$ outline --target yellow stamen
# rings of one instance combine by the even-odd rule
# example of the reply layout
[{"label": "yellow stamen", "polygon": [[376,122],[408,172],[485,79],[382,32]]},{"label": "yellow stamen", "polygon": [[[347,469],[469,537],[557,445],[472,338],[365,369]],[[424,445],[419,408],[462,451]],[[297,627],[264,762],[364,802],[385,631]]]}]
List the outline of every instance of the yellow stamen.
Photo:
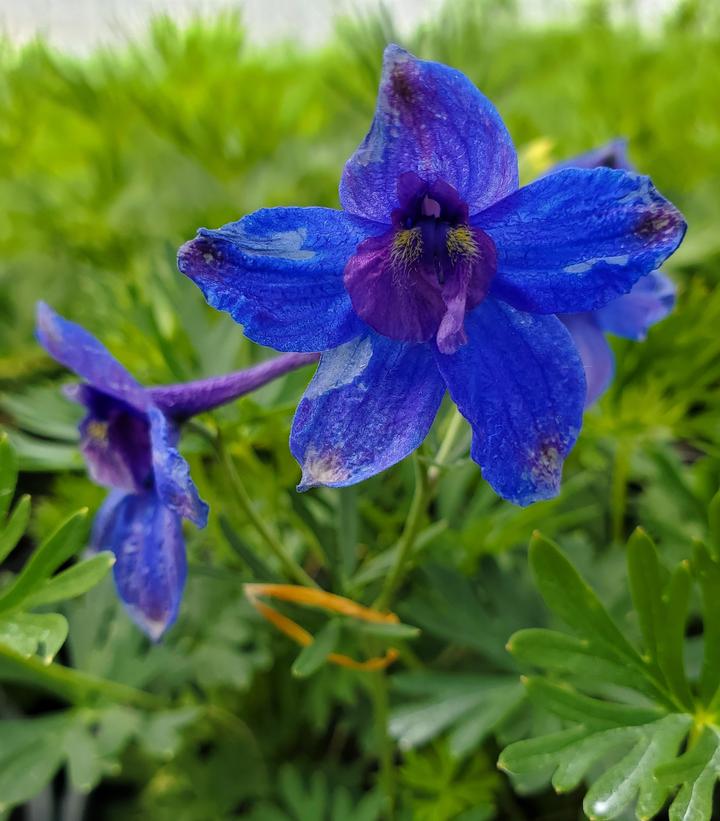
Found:
[{"label": "yellow stamen", "polygon": [[471,230],[468,225],[459,225],[448,231],[446,240],[448,253],[453,264],[461,257],[467,259],[472,259],[478,256],[478,248],[475,239]]},{"label": "yellow stamen", "polygon": [[422,233],[419,227],[402,230],[397,232],[393,240],[390,257],[391,263],[394,269],[409,270],[420,257],[422,253],[423,244],[422,241]]},{"label": "yellow stamen", "polygon": [[108,428],[108,423],[94,420],[88,424],[86,429],[88,436],[94,440],[101,442],[107,440]]}]

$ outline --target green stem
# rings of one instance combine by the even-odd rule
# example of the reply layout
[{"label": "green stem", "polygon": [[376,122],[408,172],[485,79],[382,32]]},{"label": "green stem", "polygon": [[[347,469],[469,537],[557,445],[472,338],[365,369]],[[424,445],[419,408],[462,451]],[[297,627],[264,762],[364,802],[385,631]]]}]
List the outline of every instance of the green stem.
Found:
[{"label": "green stem", "polygon": [[376,748],[378,753],[379,775],[379,785],[384,801],[384,810],[382,817],[388,821],[392,821],[394,815],[395,793],[394,744],[388,733],[389,713],[389,702],[387,676],[384,670],[370,674],[369,684],[373,700]]},{"label": "green stem", "polygon": [[93,697],[104,697],[117,702],[147,709],[159,709],[168,705],[164,700],[138,689],[123,684],[98,677],[55,663],[47,666],[35,658],[26,658],[4,647],[0,647],[0,681],[15,681],[37,686],[60,697],[73,704],[84,704]]},{"label": "green stem", "polygon": [[627,487],[630,465],[630,450],[624,441],[620,440],[617,444],[614,460],[611,493],[611,522],[612,528],[611,533],[614,544],[619,544],[623,541],[625,517],[627,502]]},{"label": "green stem", "polygon": [[388,575],[380,595],[375,604],[376,609],[384,610],[388,608],[396,591],[408,570],[408,560],[411,556],[422,517],[439,480],[441,471],[450,455],[463,424],[463,418],[457,408],[453,407],[452,413],[444,436],[433,463],[425,473],[418,458],[414,455],[415,479],[415,489],[409,513],[399,540],[395,562]]},{"label": "green stem", "polygon": [[376,609],[385,610],[390,606],[393,596],[403,579],[407,571],[407,564],[413,548],[420,523],[429,499],[429,485],[427,475],[423,469],[418,458],[414,455],[415,481],[415,489],[409,513],[399,540],[396,560],[387,577],[379,597],[375,604]]},{"label": "green stem", "polygon": [[216,440],[216,448],[237,504],[251,522],[269,549],[277,558],[287,576],[303,586],[317,587],[317,584],[294,558],[288,554],[283,545],[268,527],[256,509],[236,469],[233,459],[218,436]]}]

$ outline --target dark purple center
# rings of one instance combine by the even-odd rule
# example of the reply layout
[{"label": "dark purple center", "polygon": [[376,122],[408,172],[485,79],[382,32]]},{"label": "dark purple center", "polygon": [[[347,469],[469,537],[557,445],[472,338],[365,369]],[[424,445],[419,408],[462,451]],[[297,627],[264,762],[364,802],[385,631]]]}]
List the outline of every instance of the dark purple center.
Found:
[{"label": "dark purple center", "polygon": [[152,486],[153,478],[151,445],[149,423],[147,416],[121,401],[85,384],[79,398],[89,411],[80,426],[81,448],[90,474],[94,481],[105,486],[135,492],[140,492]]},{"label": "dark purple center", "polygon": [[426,342],[435,337],[441,353],[452,353],[467,341],[464,329],[464,315],[480,303],[487,293],[496,268],[495,245],[486,234],[468,224],[468,208],[454,188],[440,179],[429,183],[410,171],[398,178],[398,205],[389,216],[392,226],[387,233],[363,241],[345,268],[344,281],[356,313],[375,330],[392,339],[411,342]]}]

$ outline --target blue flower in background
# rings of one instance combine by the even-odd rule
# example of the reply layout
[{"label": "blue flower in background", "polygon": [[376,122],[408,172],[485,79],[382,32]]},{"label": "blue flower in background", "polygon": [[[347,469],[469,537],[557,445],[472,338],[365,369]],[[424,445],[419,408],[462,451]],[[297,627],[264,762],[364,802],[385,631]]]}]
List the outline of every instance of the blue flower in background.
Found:
[{"label": "blue flower in background", "polygon": [[48,306],[40,302],[37,313],[37,338],[52,357],[78,374],[86,382],[68,387],[67,395],[85,407],[87,413],[80,425],[81,447],[92,480],[112,490],[96,516],[92,538],[94,549],[111,549],[115,556],[114,577],[118,593],[132,618],[151,637],[157,640],[176,619],[186,576],[186,560],[182,524],[183,517],[204,528],[209,508],[199,497],[186,462],[177,450],[180,423],[194,414],[206,411],[255,389],[282,374],[315,360],[315,356],[304,354],[284,356],[234,374],[179,385],[145,388],[86,330],[54,313]]},{"label": "blue flower in background", "polygon": [[555,314],[594,311],[630,290],[640,277],[656,269],[679,245],[686,227],[681,214],[655,190],[647,177],[608,168],[563,170],[518,190],[517,156],[509,135],[495,108],[462,73],[440,64],[419,60],[393,44],[386,49],[376,111],[370,132],[346,165],[340,183],[341,210],[322,208],[265,208],[218,230],[203,229],[179,251],[179,268],[200,287],[211,306],[229,312],[253,341],[284,351],[323,351],[319,367],[299,404],[292,429],[290,448],[303,469],[300,490],[317,485],[342,486],[356,483],[398,462],[424,441],[446,390],[473,428],[472,458],[481,465],[484,477],[502,497],[523,505],[558,494],[563,461],[579,435],[586,392],[583,367],[569,333]]},{"label": "blue flower in background", "polygon": [[[612,351],[605,337],[607,332],[632,340],[639,341],[645,338],[650,327],[665,318],[673,309],[675,302],[675,285],[669,278],[659,271],[653,271],[637,281],[629,293],[613,300],[603,307],[593,312],[559,315],[571,334],[584,364],[587,384],[586,405],[594,403],[610,384],[614,371],[614,359]],[[553,173],[566,168],[590,168],[605,167],[630,171],[635,170],[627,157],[627,140],[617,139],[604,145],[556,165],[548,173]]]}]

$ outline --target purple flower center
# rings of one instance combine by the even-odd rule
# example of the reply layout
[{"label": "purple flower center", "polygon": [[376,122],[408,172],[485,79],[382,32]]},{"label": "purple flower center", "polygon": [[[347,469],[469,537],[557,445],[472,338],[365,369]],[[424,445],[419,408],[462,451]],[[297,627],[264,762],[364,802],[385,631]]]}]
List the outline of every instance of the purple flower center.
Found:
[{"label": "purple flower center", "polygon": [[480,303],[487,293],[496,268],[496,254],[493,242],[486,234],[468,224],[468,207],[453,187],[439,179],[429,182],[409,171],[398,178],[398,207],[389,215],[392,226],[386,233],[363,241],[345,268],[344,281],[356,313],[376,331],[392,339],[411,342],[426,342],[435,337],[441,353],[453,353],[468,340],[463,327],[465,314]]},{"label": "purple flower center", "polygon": [[123,402],[87,385],[82,385],[80,398],[89,411],[80,426],[81,448],[91,476],[98,484],[137,493],[152,487],[153,476],[149,421],[147,416]]}]

